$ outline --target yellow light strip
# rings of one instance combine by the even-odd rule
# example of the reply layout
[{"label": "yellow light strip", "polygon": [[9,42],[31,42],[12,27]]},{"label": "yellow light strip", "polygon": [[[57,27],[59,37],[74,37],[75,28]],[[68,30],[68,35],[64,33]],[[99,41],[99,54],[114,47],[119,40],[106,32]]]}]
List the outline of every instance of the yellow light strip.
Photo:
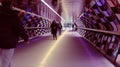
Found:
[{"label": "yellow light strip", "polygon": [[62,18],[64,17],[62,17],[51,7],[43,0],[40,1],[42,2],[49,8],[57,15],[63,20],[66,21]]},{"label": "yellow light strip", "polygon": [[53,51],[58,45],[59,41],[60,42],[67,32],[67,29],[66,31],[62,33],[62,34],[58,39],[48,51],[43,59],[40,64],[39,67],[44,67],[45,64],[47,60]]}]

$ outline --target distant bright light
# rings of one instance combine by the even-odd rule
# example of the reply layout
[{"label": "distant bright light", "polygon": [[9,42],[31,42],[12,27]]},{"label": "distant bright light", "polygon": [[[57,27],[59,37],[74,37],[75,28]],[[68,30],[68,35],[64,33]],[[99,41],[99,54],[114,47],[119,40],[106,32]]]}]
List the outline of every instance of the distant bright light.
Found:
[{"label": "distant bright light", "polygon": [[51,7],[43,0],[40,0],[49,8],[57,15],[63,20],[66,21],[62,18],[64,17],[62,17]]},{"label": "distant bright light", "polygon": [[65,19],[69,18],[69,13],[68,15],[69,11],[68,13],[69,9],[67,7],[66,3],[65,5],[65,0],[61,0],[62,4],[63,15],[62,13],[63,17],[65,17]]},{"label": "distant bright light", "polygon": [[62,34],[58,39],[48,51],[43,59],[40,64],[39,67],[44,67],[44,66],[47,61],[47,60],[51,54],[58,45],[59,41],[60,42],[67,32],[67,29],[66,31],[62,33]]}]

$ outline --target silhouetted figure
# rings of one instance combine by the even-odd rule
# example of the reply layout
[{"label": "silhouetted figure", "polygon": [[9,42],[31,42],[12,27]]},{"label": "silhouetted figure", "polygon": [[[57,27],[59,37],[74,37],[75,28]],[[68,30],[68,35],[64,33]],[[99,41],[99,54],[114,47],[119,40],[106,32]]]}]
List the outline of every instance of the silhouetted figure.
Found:
[{"label": "silhouetted figure", "polygon": [[19,18],[18,17],[18,13],[17,15],[16,11],[12,10],[11,3],[11,1],[9,0],[2,0],[2,6],[0,6],[0,50],[1,48],[0,53],[0,63],[1,61],[0,67],[9,67],[12,57],[14,53],[14,49],[15,49],[19,39],[19,37],[22,37],[26,43],[27,41],[28,43],[28,37],[25,31]]},{"label": "silhouetted figure", "polygon": [[58,23],[58,30],[60,36],[61,34],[62,30],[62,26],[61,23]]},{"label": "silhouetted figure", "polygon": [[53,39],[57,39],[57,30],[58,26],[55,20],[54,19],[50,27],[51,29],[51,34],[53,35]]},{"label": "silhouetted figure", "polygon": [[73,30],[76,31],[77,31],[77,24],[75,22],[72,26]]}]

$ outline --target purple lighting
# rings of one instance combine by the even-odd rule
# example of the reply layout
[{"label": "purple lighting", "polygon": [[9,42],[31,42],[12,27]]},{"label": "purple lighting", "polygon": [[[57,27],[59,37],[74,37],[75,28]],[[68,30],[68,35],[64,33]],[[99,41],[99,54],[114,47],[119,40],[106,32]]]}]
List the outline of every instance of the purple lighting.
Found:
[{"label": "purple lighting", "polygon": [[102,4],[105,4],[105,0],[101,0]]},{"label": "purple lighting", "polygon": [[99,0],[97,3],[98,6],[102,6],[102,4]]},{"label": "purple lighting", "polygon": [[93,10],[98,14],[101,13],[96,9]]}]

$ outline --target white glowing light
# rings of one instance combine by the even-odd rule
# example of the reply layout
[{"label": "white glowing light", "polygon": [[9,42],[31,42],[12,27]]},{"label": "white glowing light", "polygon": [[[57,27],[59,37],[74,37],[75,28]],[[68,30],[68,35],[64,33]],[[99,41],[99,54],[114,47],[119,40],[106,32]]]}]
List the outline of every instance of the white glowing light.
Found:
[{"label": "white glowing light", "polygon": [[63,15],[65,18],[66,19],[70,18],[69,17],[69,13],[68,15],[69,11],[68,13],[69,9],[67,7],[66,3],[65,5],[65,0],[61,0],[62,4],[63,8],[62,6],[64,13],[63,11]]},{"label": "white glowing light", "polygon": [[43,59],[40,64],[39,67],[44,67],[45,64],[47,60],[53,51],[58,45],[59,41],[60,42],[67,32],[67,30],[64,32],[63,33],[53,45],[48,51]]},{"label": "white glowing light", "polygon": [[43,0],[40,0],[49,8],[57,15],[63,20],[66,21],[62,18],[64,17],[62,17],[51,7]]}]

